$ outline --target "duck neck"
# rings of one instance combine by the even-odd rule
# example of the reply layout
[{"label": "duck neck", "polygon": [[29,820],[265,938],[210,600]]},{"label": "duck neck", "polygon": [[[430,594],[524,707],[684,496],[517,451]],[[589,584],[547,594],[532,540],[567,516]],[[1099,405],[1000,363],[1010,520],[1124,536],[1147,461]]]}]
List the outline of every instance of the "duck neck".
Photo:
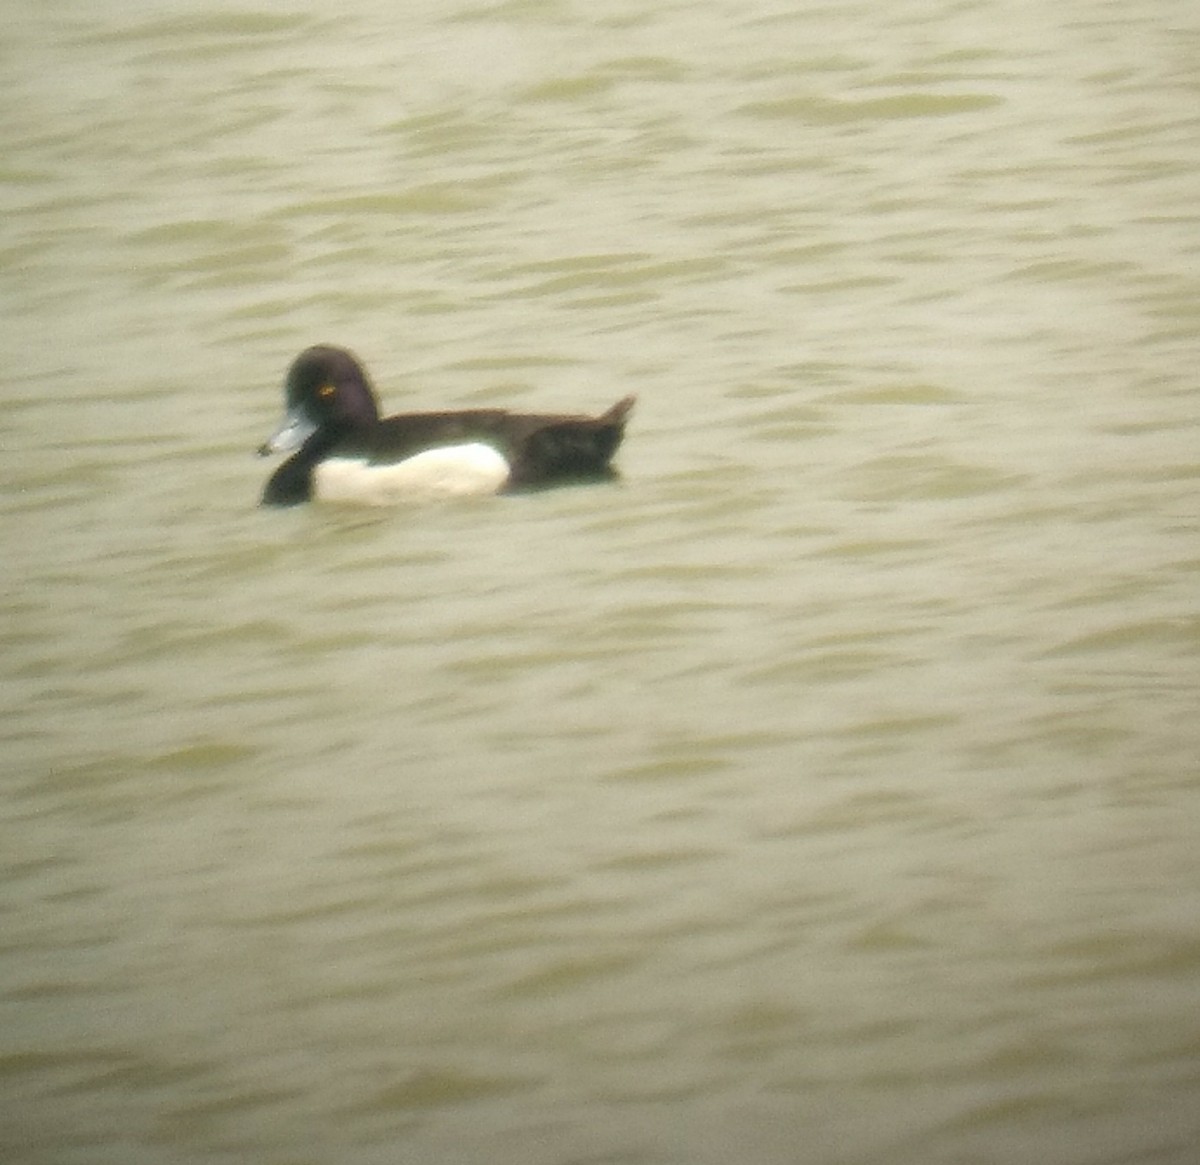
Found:
[{"label": "duck neck", "polygon": [[306,503],[312,500],[313,488],[313,472],[317,464],[329,454],[338,442],[340,435],[336,427],[326,426],[319,429],[306,440],[299,450],[286,460],[269,478],[261,499],[261,504],[267,506],[288,506]]}]

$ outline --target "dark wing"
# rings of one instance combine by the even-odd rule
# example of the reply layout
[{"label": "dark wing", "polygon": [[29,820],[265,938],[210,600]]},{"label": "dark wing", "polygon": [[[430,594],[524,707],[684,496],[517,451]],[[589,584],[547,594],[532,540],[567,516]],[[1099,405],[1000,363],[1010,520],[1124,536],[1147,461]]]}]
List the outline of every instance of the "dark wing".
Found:
[{"label": "dark wing", "polygon": [[584,478],[611,475],[609,462],[623,438],[625,423],[636,399],[629,395],[599,416],[518,413],[495,409],[399,414],[384,419],[367,434],[343,439],[336,452],[366,454],[374,462],[397,461],[432,448],[475,441],[491,444],[508,459],[512,467],[511,486],[530,486],[562,478]]},{"label": "dark wing", "polygon": [[509,414],[500,409],[487,409],[403,414],[387,417],[365,434],[347,439],[339,446],[338,452],[367,454],[372,461],[384,463],[398,461],[430,449],[476,441],[485,441],[504,450],[499,435]]}]

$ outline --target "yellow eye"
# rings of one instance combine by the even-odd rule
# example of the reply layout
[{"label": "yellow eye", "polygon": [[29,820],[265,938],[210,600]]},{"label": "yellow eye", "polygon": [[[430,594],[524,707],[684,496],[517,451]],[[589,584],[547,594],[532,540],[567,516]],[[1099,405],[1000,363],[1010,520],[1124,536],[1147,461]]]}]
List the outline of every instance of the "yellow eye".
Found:
[{"label": "yellow eye", "polygon": [[331,384],[325,384],[319,387],[318,392],[319,397],[326,399],[330,398],[335,394],[336,390],[335,386]]}]

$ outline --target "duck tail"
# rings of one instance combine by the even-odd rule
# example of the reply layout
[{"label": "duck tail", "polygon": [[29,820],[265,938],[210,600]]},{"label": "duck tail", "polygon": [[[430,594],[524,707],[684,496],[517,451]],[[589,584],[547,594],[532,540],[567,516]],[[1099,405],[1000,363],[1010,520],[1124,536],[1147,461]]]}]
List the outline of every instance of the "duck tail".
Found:
[{"label": "duck tail", "polygon": [[637,396],[632,394],[623,398],[617,402],[598,418],[602,422],[616,425],[624,423],[636,402]]}]

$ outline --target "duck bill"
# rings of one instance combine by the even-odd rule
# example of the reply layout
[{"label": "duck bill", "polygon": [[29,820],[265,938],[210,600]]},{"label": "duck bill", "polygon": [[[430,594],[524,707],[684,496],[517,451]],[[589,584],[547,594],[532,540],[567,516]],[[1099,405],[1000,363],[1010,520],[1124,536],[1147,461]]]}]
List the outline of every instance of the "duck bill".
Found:
[{"label": "duck bill", "polygon": [[286,413],[278,428],[258,449],[259,456],[294,452],[316,431],[316,425],[299,408],[293,408]]}]

